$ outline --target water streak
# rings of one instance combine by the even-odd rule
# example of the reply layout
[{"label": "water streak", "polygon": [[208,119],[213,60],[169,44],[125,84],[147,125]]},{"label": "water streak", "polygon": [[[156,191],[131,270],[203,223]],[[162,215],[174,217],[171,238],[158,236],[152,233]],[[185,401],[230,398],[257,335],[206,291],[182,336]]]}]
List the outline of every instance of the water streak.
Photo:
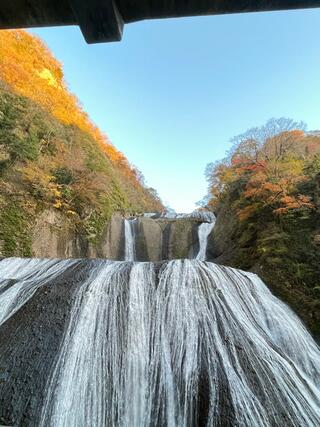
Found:
[{"label": "water streak", "polygon": [[288,307],[275,298],[255,275],[195,260],[171,261],[160,266],[150,263],[109,262],[100,260],[95,262],[88,280],[79,287],[72,309],[69,322],[54,369],[49,381],[40,425],[58,427],[101,426],[150,427],[235,426],[264,427],[281,426],[292,427],[319,426],[320,412],[320,351],[299,320]]},{"label": "water streak", "polygon": [[7,258],[0,261],[0,270],[1,274],[0,279],[0,326],[23,306],[34,294],[39,287],[58,276],[62,274],[76,262],[76,260],[35,259]]},{"label": "water streak", "polygon": [[124,227],[125,247],[125,261],[135,261],[135,242],[134,221],[136,220],[131,220],[125,219],[124,222]]},{"label": "water streak", "polygon": [[207,246],[208,238],[210,234],[214,227],[215,221],[214,219],[213,221],[209,223],[205,222],[201,223],[198,228],[198,229],[199,251],[196,257],[197,260],[201,261],[205,261],[206,259]]}]

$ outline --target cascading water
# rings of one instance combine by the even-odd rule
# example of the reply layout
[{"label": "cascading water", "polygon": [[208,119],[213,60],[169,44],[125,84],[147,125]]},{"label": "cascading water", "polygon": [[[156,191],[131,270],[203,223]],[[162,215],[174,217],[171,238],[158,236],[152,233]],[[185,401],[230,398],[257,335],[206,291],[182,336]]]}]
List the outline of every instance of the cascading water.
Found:
[{"label": "cascading water", "polygon": [[135,261],[135,241],[134,224],[134,220],[130,220],[126,219],[124,221],[124,227],[125,247],[125,261]]},{"label": "cascading water", "polygon": [[125,247],[125,261],[91,260],[5,259],[0,261],[0,424],[51,427],[203,427],[318,427],[320,423],[320,350],[300,321],[287,306],[275,298],[256,275],[202,261],[205,257],[208,237],[216,219],[210,214],[198,228],[199,248],[197,259],[160,262],[136,262],[134,220],[124,220]]},{"label": "cascading water", "polygon": [[0,325],[4,322],[29,300],[40,286],[44,283],[62,274],[76,262],[75,260],[33,259],[9,258],[1,261],[0,296]]},{"label": "cascading water", "polygon": [[199,250],[198,255],[197,253],[196,259],[200,261],[205,261],[206,259],[207,244],[208,238],[210,234],[214,227],[215,221],[215,217],[213,217],[210,222],[204,222],[199,225],[198,230]]},{"label": "cascading water", "polygon": [[[257,276],[237,270],[195,260],[178,260],[157,264],[149,263],[113,262],[105,260],[87,260],[82,268],[86,271],[76,288],[61,340],[54,359],[50,366],[47,384],[39,394],[42,400],[39,411],[34,411],[31,425],[62,427],[90,426],[94,427],[117,426],[135,427],[252,426],[318,427],[320,418],[320,350],[297,317],[285,305],[275,298]],[[8,280],[8,271],[19,271],[19,280],[29,280],[32,260],[12,260],[0,261],[0,275]],[[52,280],[54,266],[60,262],[43,260],[33,271],[33,281],[46,285]],[[0,421],[4,420],[5,409],[2,400],[15,391],[13,387],[0,387]],[[7,363],[16,363],[16,358],[0,347],[0,367],[7,356]],[[20,309],[34,299],[42,287],[38,287],[37,291],[28,301],[19,299],[22,288],[17,293]],[[13,310],[1,328],[19,313]],[[31,400],[27,390],[19,399]],[[76,261],[66,260],[63,269],[69,264],[70,269]],[[5,283],[9,288],[15,284]],[[46,311],[46,306],[37,309]]]}]

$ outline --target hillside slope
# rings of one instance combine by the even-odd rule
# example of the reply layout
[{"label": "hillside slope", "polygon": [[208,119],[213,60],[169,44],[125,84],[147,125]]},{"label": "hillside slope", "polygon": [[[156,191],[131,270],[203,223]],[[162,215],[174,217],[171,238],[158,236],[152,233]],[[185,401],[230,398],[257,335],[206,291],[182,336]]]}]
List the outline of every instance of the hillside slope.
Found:
[{"label": "hillside slope", "polygon": [[[237,138],[235,147],[227,158],[217,164],[209,166],[207,173],[210,186],[209,205],[217,214],[217,220],[211,247],[211,257],[218,262],[247,270],[254,270],[264,279],[271,289],[294,309],[310,328],[314,334],[320,337],[320,155],[320,136],[307,134],[292,123],[287,130],[279,127],[279,123],[273,121],[260,131],[256,129]],[[280,130],[278,134],[271,133],[271,128]]]},{"label": "hillside slope", "polygon": [[[63,79],[62,68],[39,39],[23,31],[1,31],[0,36],[0,195],[0,251],[2,256],[18,255],[23,256],[41,255],[41,250],[34,252],[35,239],[42,240],[41,227],[48,221],[62,238],[66,235],[75,236],[84,248],[97,244],[113,212],[129,213],[162,210],[162,205],[154,190],[146,187],[141,179],[141,175],[90,121],[74,96],[70,94]],[[45,246],[45,242],[35,243],[38,248]],[[78,255],[84,256],[86,250],[79,250]]]}]

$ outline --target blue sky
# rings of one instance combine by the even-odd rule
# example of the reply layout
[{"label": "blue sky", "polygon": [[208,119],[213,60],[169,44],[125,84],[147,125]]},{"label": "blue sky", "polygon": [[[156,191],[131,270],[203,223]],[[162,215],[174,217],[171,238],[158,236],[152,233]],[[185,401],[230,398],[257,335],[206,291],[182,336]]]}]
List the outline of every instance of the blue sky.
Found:
[{"label": "blue sky", "polygon": [[269,118],[283,116],[305,121],[310,129],[320,129],[319,101],[320,89],[320,9],[309,10],[148,21],[126,25],[122,43],[87,45],[78,27],[62,27],[33,30],[44,40],[64,66],[65,78],[70,88],[78,97],[91,118],[110,139],[144,174],[149,185],[157,189],[163,201],[178,211],[189,212],[206,193],[204,170],[207,163],[222,158],[229,146],[229,139],[251,127],[262,124]]}]

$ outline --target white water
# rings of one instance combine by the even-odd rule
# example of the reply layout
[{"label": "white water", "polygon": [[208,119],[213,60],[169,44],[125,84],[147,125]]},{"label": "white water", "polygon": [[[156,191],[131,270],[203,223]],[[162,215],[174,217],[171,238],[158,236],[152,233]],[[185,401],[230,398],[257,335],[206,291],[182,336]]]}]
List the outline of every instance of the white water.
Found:
[{"label": "white water", "polygon": [[207,244],[208,238],[210,234],[214,227],[215,221],[214,219],[213,221],[209,223],[205,222],[200,224],[198,228],[198,229],[199,251],[196,257],[197,260],[201,261],[205,261],[206,259]]},{"label": "white water", "polygon": [[[163,218],[172,219],[193,219],[205,222],[214,222],[215,220],[215,215],[210,211],[206,210],[200,211],[197,210],[190,213],[184,213],[168,212],[161,214],[162,219]],[[157,215],[151,213],[144,214],[148,216]]]},{"label": "white water", "polygon": [[63,273],[75,263],[75,260],[34,259],[8,258],[1,261],[0,266],[0,325],[3,323],[22,307],[34,294],[39,287]]},{"label": "white water", "polygon": [[192,427],[198,425],[201,415],[207,419],[206,426],[293,427],[319,426],[320,414],[320,350],[299,320],[286,306],[273,296],[257,276],[232,269],[194,260],[169,261],[156,273],[155,264],[97,261],[89,279],[80,286],[73,304],[70,318],[56,363],[48,384],[40,425],[56,427],[102,427],[106,426],[147,427],[163,426],[172,427]]},{"label": "white water", "polygon": [[125,219],[124,222],[124,226],[125,246],[125,258],[123,258],[127,261],[135,261],[135,243],[134,224],[134,220],[129,220]]},{"label": "white water", "polygon": [[[253,274],[204,262],[208,236],[214,226],[212,222],[199,225],[199,252],[196,260],[181,260],[166,262],[161,266],[151,263],[113,262],[105,260],[90,261],[90,272],[76,290],[61,344],[48,379],[40,420],[36,420],[37,426],[47,427],[195,427],[199,425],[210,427],[320,427],[320,350],[300,321],[287,306],[275,298],[259,278]],[[33,297],[36,291],[73,267],[78,260],[48,260],[11,258],[0,261],[0,326]],[[125,256],[128,261],[135,261],[134,229],[132,221],[125,220]]]}]

